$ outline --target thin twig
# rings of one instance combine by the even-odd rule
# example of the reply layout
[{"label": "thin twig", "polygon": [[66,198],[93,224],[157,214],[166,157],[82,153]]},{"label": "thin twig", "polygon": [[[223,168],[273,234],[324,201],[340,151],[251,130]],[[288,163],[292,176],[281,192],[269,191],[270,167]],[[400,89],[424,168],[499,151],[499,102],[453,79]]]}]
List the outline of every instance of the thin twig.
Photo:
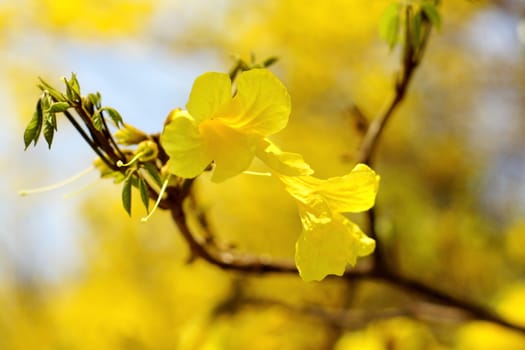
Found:
[{"label": "thin twig", "polygon": [[473,319],[481,320],[491,322],[499,325],[525,334],[525,326],[520,325],[506,320],[494,312],[485,307],[438,290],[432,287],[426,285],[418,281],[389,272],[387,274],[374,276],[377,278],[406,291],[416,293],[436,303],[458,309],[468,313]]},{"label": "thin twig", "polygon": [[[430,21],[426,20],[422,30],[423,36],[421,41],[417,47],[413,45],[412,34],[412,30],[410,26],[411,7],[407,5],[405,15],[407,19],[406,22],[404,36],[405,34],[402,61],[402,67],[400,71],[397,75],[393,98],[387,102],[384,108],[369,126],[361,144],[360,150],[357,158],[357,162],[366,164],[372,166],[375,153],[382,135],[388,122],[391,118],[404,99],[407,91],[416,69],[420,63],[428,43],[432,27]],[[378,236],[376,230],[376,208],[372,208],[367,212],[368,230],[370,237],[376,241],[376,248],[373,256],[376,269],[383,270],[388,268],[383,245]]]},{"label": "thin twig", "polygon": [[110,147],[114,148],[120,159],[120,160],[125,161],[126,159],[125,155],[124,155],[120,149],[120,148],[114,139],[110,131],[102,111],[101,113],[101,119],[103,126],[102,130],[103,134],[109,142]]},{"label": "thin twig", "polygon": [[118,169],[117,168],[114,163],[111,162],[106,156],[98,147],[94,140],[91,139],[69,111],[67,110],[63,112],[66,117],[85,141],[102,160],[109,167],[114,170]]},{"label": "thin twig", "polygon": [[[92,121],[93,116],[91,112],[86,110],[82,102],[74,107],[77,113],[84,122],[92,136],[94,140],[97,140],[101,147],[105,152],[112,160],[116,164],[117,160],[122,160],[115,152],[111,144],[112,139],[111,134],[108,138],[105,133],[98,130],[97,129]],[[105,124],[104,117],[105,116],[101,115],[103,125],[107,127]]]},{"label": "thin twig", "polygon": [[176,224],[180,232],[187,242],[193,255],[201,258],[208,262],[226,270],[234,270],[244,272],[251,272],[262,273],[266,272],[287,273],[297,273],[297,269],[294,263],[286,261],[281,262],[264,257],[260,257],[252,255],[241,255],[235,254],[229,251],[222,250],[215,246],[211,249],[209,243],[207,247],[197,239],[189,229],[186,219],[186,216],[182,208],[182,203],[178,203],[170,208],[171,215]]},{"label": "thin twig", "polygon": [[430,30],[426,31],[418,54],[417,59],[404,59],[403,62],[404,65],[395,86],[395,92],[394,96],[386,105],[376,118],[372,121],[362,142],[357,160],[358,163],[364,163],[370,165],[373,161],[373,157],[377,148],[379,141],[387,123],[391,118],[395,111],[404,99],[407,90],[416,68],[418,67],[420,62],[430,34]]}]

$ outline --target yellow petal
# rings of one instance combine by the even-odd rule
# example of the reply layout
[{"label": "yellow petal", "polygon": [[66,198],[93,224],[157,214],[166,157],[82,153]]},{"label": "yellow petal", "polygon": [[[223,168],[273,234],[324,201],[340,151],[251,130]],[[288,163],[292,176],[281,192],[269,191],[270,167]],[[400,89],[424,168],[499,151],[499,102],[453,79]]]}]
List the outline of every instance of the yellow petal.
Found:
[{"label": "yellow petal", "polygon": [[291,103],[289,94],[283,84],[269,71],[265,69],[254,69],[240,74],[237,79],[237,92],[229,108],[225,114],[221,119],[225,124],[235,129],[243,130],[243,132],[256,133],[263,136],[268,136],[281,130],[287,125],[289,116],[291,111]]},{"label": "yellow petal", "polygon": [[200,135],[196,124],[194,120],[187,112],[180,110],[174,110],[168,118],[169,123],[165,126],[160,138],[161,145],[169,157],[169,171],[173,174],[185,178],[192,178],[197,176],[202,173],[207,166],[211,163],[212,159],[205,141]]},{"label": "yellow petal", "polygon": [[222,111],[228,106],[232,99],[232,90],[231,81],[228,74],[213,72],[208,72],[198,77],[195,81],[186,107],[188,111],[198,124],[207,119],[221,115]]},{"label": "yellow petal", "polygon": [[262,139],[257,143],[256,156],[260,159],[270,168],[277,173],[289,176],[311,175],[313,171],[300,154],[281,151],[277,146],[267,139]]},{"label": "yellow petal", "polygon": [[199,128],[203,138],[206,139],[211,156],[215,163],[215,167],[212,178],[213,182],[220,182],[239,174],[247,169],[254,157],[256,145],[258,137],[256,135],[239,132],[223,124],[217,120],[208,120],[201,124]]},{"label": "yellow petal", "polygon": [[331,178],[322,183],[321,187],[314,192],[321,194],[326,199],[331,210],[338,212],[360,212],[370,209],[374,204],[379,185],[379,176],[370,168],[363,164],[357,164],[350,173],[342,177]]},{"label": "yellow petal", "polygon": [[296,244],[295,260],[301,277],[306,281],[319,281],[332,274],[340,276],[343,275],[348,265],[353,266],[356,264],[357,258],[371,254],[375,248],[375,241],[367,236],[353,223],[340,214],[336,213],[331,217],[325,210],[325,214],[320,216],[308,211],[303,208],[301,210],[301,218],[303,222],[304,229]]},{"label": "yellow petal", "polygon": [[374,171],[364,164],[357,164],[349,174],[341,177],[335,177],[324,180],[311,176],[299,176],[295,177],[285,176],[279,176],[280,180],[284,183],[288,192],[299,201],[307,206],[311,206],[311,202],[314,195],[319,195],[326,201],[330,209],[335,212],[358,212],[367,210],[374,205],[379,183],[379,177]]}]

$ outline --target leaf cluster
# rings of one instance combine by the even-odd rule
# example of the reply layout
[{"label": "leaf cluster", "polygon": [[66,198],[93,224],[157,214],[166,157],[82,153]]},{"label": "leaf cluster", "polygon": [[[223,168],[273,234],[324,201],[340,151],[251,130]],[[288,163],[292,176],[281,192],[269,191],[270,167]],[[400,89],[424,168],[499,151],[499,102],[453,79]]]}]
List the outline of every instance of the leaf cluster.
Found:
[{"label": "leaf cluster", "polygon": [[392,51],[400,41],[405,40],[405,47],[411,46],[414,51],[419,51],[424,42],[425,32],[429,30],[432,25],[440,30],[441,24],[441,16],[435,2],[431,0],[423,0],[415,4],[397,2],[391,3],[386,9],[383,14],[379,24],[379,32],[380,36],[388,45]]},{"label": "leaf cluster", "polygon": [[103,112],[106,111],[109,117],[116,127],[120,127],[123,123],[122,117],[114,108],[102,106],[101,95],[99,92],[93,93],[89,93],[86,97],[82,97],[79,83],[76,76],[73,72],[70,79],[63,78],[67,92],[63,94],[41,78],[38,86],[42,93],[37,102],[35,111],[32,118],[24,131],[24,137],[25,149],[27,149],[32,142],[35,147],[42,132],[50,149],[57,127],[57,115],[62,114],[69,118],[71,114],[69,112],[70,109],[75,110],[89,116],[91,123],[95,130],[102,131],[107,128]]},{"label": "leaf cluster", "polygon": [[247,71],[252,69],[263,68],[268,68],[274,64],[278,62],[278,57],[274,56],[267,57],[267,58],[259,62],[258,62],[254,53],[252,53],[248,62],[239,57],[235,57],[235,63],[229,72],[230,79],[233,81],[238,74],[244,71]]},{"label": "leaf cluster", "polygon": [[[116,109],[102,104],[102,98],[100,92],[90,93],[82,97],[80,83],[73,72],[69,79],[63,78],[65,89],[64,94],[41,78],[38,87],[42,92],[37,101],[35,111],[32,118],[24,131],[24,142],[26,150],[32,143],[35,147],[42,133],[49,148],[51,147],[57,127],[57,119],[64,116],[75,128],[83,138],[99,157],[95,163],[96,168],[100,171],[101,177],[113,178],[115,183],[123,183],[122,194],[122,203],[125,210],[130,214],[131,210],[132,193],[131,188],[135,187],[139,190],[142,202],[146,210],[149,211],[149,199],[152,194],[159,191],[162,184],[160,172],[161,163],[156,163],[152,154],[156,154],[156,145],[149,136],[139,130],[128,125],[124,125],[123,118]],[[109,120],[117,130],[117,134],[122,129],[121,135],[126,132],[138,135],[130,143],[129,138],[121,142],[115,141],[108,124]],[[135,145],[139,144],[136,151],[121,149],[121,145]],[[149,148],[141,147],[149,139]],[[149,158],[145,159],[147,154]]]},{"label": "leaf cluster", "polygon": [[163,185],[163,181],[160,173],[155,165],[150,162],[142,162],[133,167],[126,169],[126,175],[123,179],[123,184],[121,196],[122,205],[126,212],[131,216],[132,194],[133,194],[132,187],[138,189],[141,201],[146,211],[149,213],[149,208],[150,188],[154,188],[159,195],[162,196],[160,189]]}]

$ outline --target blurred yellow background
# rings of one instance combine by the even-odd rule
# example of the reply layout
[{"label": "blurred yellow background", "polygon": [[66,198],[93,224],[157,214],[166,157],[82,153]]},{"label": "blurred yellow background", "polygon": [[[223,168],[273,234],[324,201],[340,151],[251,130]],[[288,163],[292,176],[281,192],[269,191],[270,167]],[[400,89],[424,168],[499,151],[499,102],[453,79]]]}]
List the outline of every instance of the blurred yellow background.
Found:
[{"label": "blurred yellow background", "polygon": [[[76,72],[84,92],[101,91],[103,103],[119,110],[126,121],[148,132],[160,132],[165,117],[172,108],[184,107],[194,78],[206,71],[228,71],[236,58],[279,56],[273,70],[290,90],[293,110],[288,128],[275,137],[283,149],[301,153],[321,177],[341,175],[351,170],[361,136],[355,106],[370,120],[393,93],[394,74],[399,65],[399,52],[390,50],[378,37],[378,22],[390,1],[343,0],[307,2],[295,0],[240,1],[96,0],[0,0],[0,121],[0,167],[2,171],[0,217],[0,349],[525,349],[525,337],[487,323],[436,319],[425,322],[405,316],[412,297],[374,282],[349,283],[334,279],[318,283],[304,283],[296,276],[246,275],[224,272],[203,262],[187,263],[189,251],[166,213],[158,212],[146,225],[138,219],[144,214],[138,204],[131,219],[121,207],[119,188],[93,173],[62,190],[21,198],[17,193],[19,189],[40,186],[61,180],[89,166],[95,156],[65,121],[61,119],[52,152],[42,143],[24,153],[22,135],[38,97],[37,80],[39,76],[60,87],[59,77]],[[521,1],[460,1],[442,3],[442,28],[431,37],[430,44],[405,101],[391,121],[380,145],[376,168],[382,178],[378,201],[378,234],[386,247],[388,259],[399,271],[435,287],[494,308],[513,321],[525,324],[525,7]],[[295,205],[268,179],[241,175],[220,185],[211,184],[205,176],[198,181],[199,197],[220,240],[242,251],[293,259],[295,241],[300,231]],[[328,316],[346,311],[350,321],[342,325]],[[395,316],[385,317],[381,310],[397,309]],[[364,312],[378,317],[359,317]]]}]

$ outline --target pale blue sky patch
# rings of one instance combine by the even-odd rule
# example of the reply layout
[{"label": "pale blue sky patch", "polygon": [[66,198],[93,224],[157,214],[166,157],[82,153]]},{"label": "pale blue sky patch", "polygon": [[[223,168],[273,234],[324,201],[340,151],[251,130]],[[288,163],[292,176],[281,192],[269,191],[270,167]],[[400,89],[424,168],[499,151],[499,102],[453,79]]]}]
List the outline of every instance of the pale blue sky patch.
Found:
[{"label": "pale blue sky patch", "polygon": [[[80,267],[82,256],[79,246],[79,237],[87,230],[78,206],[87,194],[82,192],[72,199],[64,199],[63,194],[86,185],[85,179],[69,186],[65,190],[22,197],[17,194],[17,190],[48,185],[64,179],[91,165],[95,155],[63,117],[59,121],[58,129],[51,152],[43,140],[34,148],[23,151],[23,126],[18,124],[13,97],[6,80],[0,80],[0,97],[2,120],[7,127],[0,128],[0,147],[4,150],[0,157],[0,164],[4,173],[0,187],[3,199],[0,203],[0,255],[7,254],[17,278],[43,278],[51,281],[60,279],[63,274],[74,274]],[[98,91],[102,94],[103,104],[116,108],[126,121],[148,132],[160,132],[165,118],[171,109],[185,106],[194,79],[204,71],[228,69],[220,57],[212,50],[185,52],[175,56],[174,51],[160,45],[140,40],[120,40],[96,43],[59,38],[36,32],[18,34],[18,40],[10,40],[11,46],[3,60],[12,65],[31,67],[57,87],[61,87],[60,76],[68,76],[74,71],[77,75],[84,93]],[[37,85],[36,75],[33,81],[26,81],[30,85]],[[35,103],[39,93],[35,88]]]}]

